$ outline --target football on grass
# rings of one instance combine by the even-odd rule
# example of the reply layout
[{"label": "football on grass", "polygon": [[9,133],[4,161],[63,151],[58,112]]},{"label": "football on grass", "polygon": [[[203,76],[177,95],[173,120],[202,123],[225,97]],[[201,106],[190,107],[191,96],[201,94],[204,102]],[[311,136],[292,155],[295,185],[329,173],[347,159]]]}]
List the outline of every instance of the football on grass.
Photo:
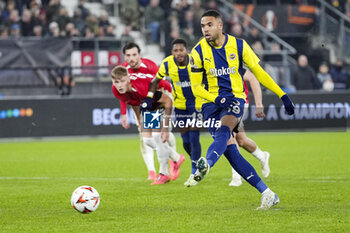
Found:
[{"label": "football on grass", "polygon": [[98,207],[100,202],[100,198],[99,194],[96,189],[90,186],[81,186],[74,190],[74,191],[71,197],[71,203],[72,205],[78,212],[83,213],[89,213],[95,211]]}]

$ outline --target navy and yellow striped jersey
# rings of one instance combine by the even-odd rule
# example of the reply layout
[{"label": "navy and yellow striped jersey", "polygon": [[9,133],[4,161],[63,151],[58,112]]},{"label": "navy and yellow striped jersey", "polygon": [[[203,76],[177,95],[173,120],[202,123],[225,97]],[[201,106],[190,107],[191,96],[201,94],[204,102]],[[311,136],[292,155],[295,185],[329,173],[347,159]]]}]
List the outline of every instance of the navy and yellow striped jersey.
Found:
[{"label": "navy and yellow striped jersey", "polygon": [[174,106],[179,109],[183,110],[187,110],[195,108],[200,110],[201,106],[201,102],[200,99],[195,97],[192,90],[191,85],[190,78],[191,74],[190,55],[188,55],[187,60],[187,65],[182,67],[176,64],[175,57],[172,55],[164,59],[161,64],[157,74],[157,78],[162,79],[166,76],[170,76],[173,90]]},{"label": "navy and yellow striped jersey", "polygon": [[[193,49],[191,53],[192,57],[191,63],[192,69],[191,81],[197,96],[197,88],[201,89],[205,92],[200,92],[199,96],[205,99],[204,102],[213,102],[218,95],[232,93],[238,98],[246,99],[243,77],[244,73],[243,65],[249,67],[247,68],[256,66],[260,61],[250,47],[244,40],[225,34],[225,41],[222,47],[213,47],[205,38],[201,39]],[[203,83],[205,91],[200,87]]]}]

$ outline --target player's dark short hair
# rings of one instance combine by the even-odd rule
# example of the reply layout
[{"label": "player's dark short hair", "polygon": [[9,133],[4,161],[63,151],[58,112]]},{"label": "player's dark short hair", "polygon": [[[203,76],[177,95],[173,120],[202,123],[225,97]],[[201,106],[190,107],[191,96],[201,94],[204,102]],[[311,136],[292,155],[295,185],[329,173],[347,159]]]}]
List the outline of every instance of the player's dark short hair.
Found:
[{"label": "player's dark short hair", "polygon": [[222,17],[221,15],[218,11],[214,10],[209,10],[205,12],[204,12],[201,17],[202,18],[207,16],[216,18],[220,18],[222,21]]},{"label": "player's dark short hair", "polygon": [[133,42],[130,42],[126,44],[123,48],[123,54],[125,54],[126,50],[128,50],[133,48],[137,48],[138,52],[140,53],[141,51],[139,45]]},{"label": "player's dark short hair", "polygon": [[173,40],[171,44],[172,48],[175,44],[183,44],[185,48],[187,47],[187,43],[186,40],[185,40],[181,38],[176,38],[178,39]]}]

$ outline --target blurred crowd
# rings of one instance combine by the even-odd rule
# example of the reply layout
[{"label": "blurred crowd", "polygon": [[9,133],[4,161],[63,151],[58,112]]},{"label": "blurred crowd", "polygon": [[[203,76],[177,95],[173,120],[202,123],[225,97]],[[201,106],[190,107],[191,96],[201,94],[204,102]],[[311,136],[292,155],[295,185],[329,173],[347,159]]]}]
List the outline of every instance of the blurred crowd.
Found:
[{"label": "blurred crowd", "polygon": [[[342,60],[338,59],[336,63],[331,65],[326,62],[322,62],[319,68],[309,66],[307,55],[297,55],[297,64],[289,66],[287,71],[285,67],[280,65],[283,59],[281,53],[282,47],[277,43],[263,35],[257,28],[250,26],[243,25],[244,21],[236,12],[221,7],[213,0],[148,0],[121,0],[121,19],[124,24],[128,25],[135,30],[145,30],[145,34],[149,33],[149,43],[156,43],[164,45],[164,51],[166,55],[170,55],[171,51],[171,40],[181,37],[185,39],[188,43],[188,47],[192,48],[202,36],[201,29],[199,25],[201,16],[206,10],[213,9],[220,11],[223,15],[225,20],[224,25],[226,32],[239,38],[245,39],[263,62],[268,73],[270,73],[277,83],[287,91],[292,92],[298,90],[323,90],[328,91],[349,89],[350,85],[350,70],[345,67]],[[296,5],[304,1],[295,1]],[[344,11],[346,5],[344,1]],[[232,2],[241,3],[233,0]],[[272,0],[271,3],[276,1]]]},{"label": "blurred crowd", "polygon": [[345,67],[343,61],[339,58],[334,64],[330,66],[327,62],[322,62],[316,71],[309,65],[308,61],[308,57],[305,55],[300,55],[297,60],[298,64],[294,68],[292,72],[292,76],[291,81],[296,90],[322,90],[326,91],[341,90],[345,90],[350,88],[350,70]]},{"label": "blurred crowd", "polygon": [[[189,47],[193,47],[202,35],[200,25],[200,20],[201,16],[206,10],[213,9],[218,10],[224,14],[226,22],[224,21],[225,31],[232,34],[239,26],[242,34],[243,32],[241,24],[242,20],[233,11],[233,13],[227,9],[219,9],[217,1],[211,0],[126,0],[121,0],[120,3],[121,7],[120,12],[120,16],[123,24],[131,26],[133,30],[144,30],[149,33],[149,43],[163,43],[165,48],[164,50],[167,56],[169,55],[171,50],[170,46],[172,40],[180,37],[185,39],[188,43]],[[259,40],[259,35],[255,34],[257,30],[251,33],[252,37],[248,36],[253,40]]]},{"label": "blurred crowd", "polygon": [[[280,86],[289,91],[300,90],[321,89],[329,91],[334,90],[349,89],[350,83],[350,72],[339,58],[335,64],[324,62],[318,67],[311,67],[308,62],[308,57],[304,55],[296,56],[297,64],[286,69],[279,64],[283,59],[281,53],[282,49],[280,45],[267,37],[256,28],[244,24],[244,20],[236,12],[222,7],[214,0],[119,0],[119,15],[121,22],[124,26],[123,33],[116,35],[116,26],[110,23],[108,13],[104,10],[98,15],[88,9],[85,5],[85,0],[78,0],[73,15],[69,16],[66,8],[61,4],[60,0],[5,0],[0,2],[0,38],[13,38],[23,36],[30,36],[42,38],[57,37],[83,37],[87,38],[104,37],[119,38],[124,43],[136,40],[131,35],[132,30],[142,31],[146,38],[147,42],[161,45],[164,49],[165,55],[171,55],[171,41],[180,37],[185,39],[188,43],[188,47],[192,48],[202,36],[200,24],[201,15],[207,10],[212,9],[220,11],[224,17],[224,29],[227,33],[246,40],[263,62],[266,69]],[[335,7],[350,17],[350,0],[333,0],[329,2]],[[247,3],[250,1],[228,0],[232,3]],[[295,0],[295,4],[310,2],[302,0]],[[270,0],[271,4],[276,1]],[[104,0],[99,1],[104,4]],[[264,3],[269,4],[269,0]],[[110,8],[114,4],[109,4]]]},{"label": "blurred crowd", "polygon": [[78,4],[74,10],[74,15],[70,17],[66,8],[61,4],[60,0],[6,0],[0,2],[0,38],[13,38],[23,36],[30,36],[43,38],[52,37],[83,37],[87,38],[102,37],[115,37],[115,26],[109,22],[109,17],[106,11],[104,11],[98,16],[91,12],[84,6],[85,2],[84,0],[79,0]]}]

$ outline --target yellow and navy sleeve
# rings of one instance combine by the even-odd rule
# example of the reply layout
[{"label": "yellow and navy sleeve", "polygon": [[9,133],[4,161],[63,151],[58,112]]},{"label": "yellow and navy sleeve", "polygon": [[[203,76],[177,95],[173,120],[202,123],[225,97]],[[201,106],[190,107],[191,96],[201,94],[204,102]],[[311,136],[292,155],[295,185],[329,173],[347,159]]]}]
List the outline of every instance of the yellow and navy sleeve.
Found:
[{"label": "yellow and navy sleeve", "polygon": [[212,102],[216,102],[215,101],[216,96],[212,94],[202,86],[203,77],[206,75],[203,65],[203,55],[201,45],[199,42],[192,50],[191,55],[191,84],[194,95],[204,99],[206,99]]},{"label": "yellow and navy sleeve", "polygon": [[243,58],[244,64],[248,67],[253,67],[258,64],[259,64],[260,60],[248,44],[244,39],[243,41]]},{"label": "yellow and navy sleeve", "polygon": [[166,60],[165,58],[160,66],[156,76],[158,79],[162,79],[166,76],[169,76],[168,66],[168,62],[167,59]]},{"label": "yellow and navy sleeve", "polygon": [[261,67],[259,63],[260,61],[259,59],[248,44],[244,41],[243,42],[243,59],[244,63],[252,72],[260,83],[267,88],[273,92],[278,96],[281,98],[285,93],[283,91],[275,82],[265,70]]}]

